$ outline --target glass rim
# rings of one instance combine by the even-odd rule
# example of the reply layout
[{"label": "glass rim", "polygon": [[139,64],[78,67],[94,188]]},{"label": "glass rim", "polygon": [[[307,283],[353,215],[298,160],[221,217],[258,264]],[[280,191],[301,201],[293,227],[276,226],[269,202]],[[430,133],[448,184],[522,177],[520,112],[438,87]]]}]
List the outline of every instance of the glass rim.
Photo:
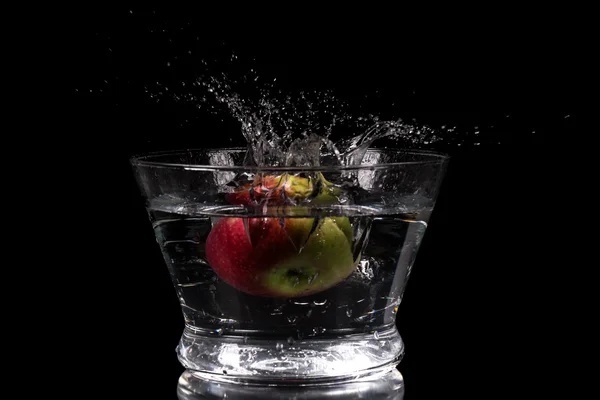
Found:
[{"label": "glass rim", "polygon": [[129,160],[132,166],[141,167],[167,168],[188,170],[191,171],[213,171],[217,170],[224,171],[256,171],[285,172],[290,171],[301,172],[331,172],[353,170],[366,170],[383,169],[400,166],[409,165],[428,165],[443,164],[451,158],[447,153],[434,151],[417,149],[394,149],[371,147],[367,148],[367,152],[373,150],[406,154],[427,156],[431,159],[427,159],[412,161],[404,161],[367,165],[367,164],[344,166],[332,165],[334,166],[271,166],[237,165],[230,166],[224,165],[195,164],[158,161],[153,161],[150,159],[162,156],[183,154],[196,151],[202,151],[206,152],[215,151],[247,151],[246,147],[225,147],[221,148],[196,148],[158,151],[135,155],[130,157]]}]

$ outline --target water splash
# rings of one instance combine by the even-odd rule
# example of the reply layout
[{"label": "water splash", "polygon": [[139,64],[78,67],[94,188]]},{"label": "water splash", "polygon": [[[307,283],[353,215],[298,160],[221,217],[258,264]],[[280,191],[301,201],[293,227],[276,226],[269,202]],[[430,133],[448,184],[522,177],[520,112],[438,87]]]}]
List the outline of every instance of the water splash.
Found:
[{"label": "water splash", "polygon": [[[332,91],[302,91],[295,93],[277,89],[274,83],[258,83],[258,75],[253,69],[240,79],[234,80],[222,72],[219,77],[212,75],[201,77],[189,84],[182,82],[177,92],[171,95],[176,102],[193,104],[196,108],[214,115],[230,117],[237,121],[248,148],[245,165],[275,166],[359,165],[367,150],[376,140],[387,139],[402,147],[418,148],[442,141],[439,132],[429,127],[406,123],[402,119],[382,120],[378,115],[357,113],[348,103],[335,96]],[[154,92],[145,88],[157,101],[169,93],[168,87],[157,82]]]}]

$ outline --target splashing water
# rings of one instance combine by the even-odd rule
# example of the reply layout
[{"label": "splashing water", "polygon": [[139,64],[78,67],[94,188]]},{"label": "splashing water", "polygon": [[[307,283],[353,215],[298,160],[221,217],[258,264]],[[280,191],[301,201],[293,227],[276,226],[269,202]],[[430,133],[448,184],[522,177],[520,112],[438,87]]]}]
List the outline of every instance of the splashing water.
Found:
[{"label": "splashing water", "polygon": [[[395,144],[413,148],[420,147],[441,141],[441,137],[432,128],[407,124],[400,119],[382,121],[378,116],[370,114],[365,116],[350,112],[349,104],[335,97],[331,91],[288,93],[276,89],[274,84],[256,84],[258,77],[252,69],[251,73],[236,82],[223,73],[219,79],[213,76],[198,79],[190,85],[182,84],[182,88],[188,88],[186,94],[173,94],[175,101],[192,102],[198,109],[219,115],[226,114],[237,120],[248,147],[246,165],[267,166],[286,166],[355,165],[360,164],[368,148],[376,141],[384,138],[393,140]],[[158,93],[162,96],[166,88],[161,85]],[[343,138],[334,141],[335,135]]]}]

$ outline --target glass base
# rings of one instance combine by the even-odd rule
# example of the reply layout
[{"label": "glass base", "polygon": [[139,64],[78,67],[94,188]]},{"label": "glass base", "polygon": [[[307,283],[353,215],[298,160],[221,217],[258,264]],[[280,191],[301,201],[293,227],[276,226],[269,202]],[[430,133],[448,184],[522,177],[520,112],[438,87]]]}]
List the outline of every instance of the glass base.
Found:
[{"label": "glass base", "polygon": [[238,399],[249,400],[258,399],[262,400],[277,399],[312,400],[322,399],[351,400],[359,399],[380,400],[402,400],[404,396],[404,386],[403,377],[397,369],[394,368],[371,373],[359,378],[327,384],[307,385],[269,385],[245,384],[217,381],[212,380],[213,375],[187,370],[180,377],[177,390],[178,399],[183,400],[218,399]]},{"label": "glass base", "polygon": [[368,333],[303,339],[297,342],[291,339],[281,341],[268,338],[229,336],[210,336],[199,331],[186,327],[176,350],[180,361],[185,368],[209,376],[211,380],[235,383],[279,384],[284,383],[299,384],[310,384],[329,383],[358,378],[393,369],[401,360],[404,353],[404,344],[395,326],[386,330]]}]

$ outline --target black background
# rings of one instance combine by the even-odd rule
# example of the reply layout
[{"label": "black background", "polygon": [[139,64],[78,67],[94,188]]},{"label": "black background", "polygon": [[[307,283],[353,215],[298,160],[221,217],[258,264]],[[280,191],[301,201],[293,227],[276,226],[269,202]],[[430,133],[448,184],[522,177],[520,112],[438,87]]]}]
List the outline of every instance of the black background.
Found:
[{"label": "black background", "polygon": [[513,392],[517,381],[530,383],[521,393],[536,392],[534,372],[545,350],[545,339],[537,333],[551,317],[544,296],[552,261],[542,258],[542,210],[546,165],[555,157],[548,148],[550,137],[568,138],[575,130],[574,90],[567,71],[555,64],[556,57],[568,57],[568,43],[550,40],[520,47],[502,37],[482,44],[439,39],[424,46],[408,43],[400,34],[357,38],[341,35],[284,39],[271,32],[269,37],[221,39],[200,22],[158,12],[123,9],[85,14],[74,29],[71,97],[68,144],[79,150],[73,155],[86,166],[67,184],[78,196],[74,225],[86,226],[84,232],[75,229],[69,255],[84,264],[75,273],[78,284],[72,284],[63,301],[78,325],[75,369],[86,369],[90,374],[75,385],[84,392],[89,390],[126,397],[175,399],[175,385],[182,370],[174,351],[184,324],[171,281],[156,243],[127,159],[133,154],[151,149],[189,145],[227,146],[242,143],[237,125],[199,116],[192,125],[182,123],[196,111],[167,101],[157,102],[144,93],[143,86],[157,82],[175,82],[193,76],[203,57],[217,57],[232,49],[252,66],[290,90],[333,88],[343,96],[359,96],[379,90],[371,105],[384,107],[392,99],[400,116],[435,125],[456,125],[467,133],[480,126],[482,142],[488,137],[493,144],[443,147],[452,157],[443,187],[398,314],[398,327],[406,345],[406,355],[399,367],[405,378],[407,400],[449,397],[482,398]]}]

